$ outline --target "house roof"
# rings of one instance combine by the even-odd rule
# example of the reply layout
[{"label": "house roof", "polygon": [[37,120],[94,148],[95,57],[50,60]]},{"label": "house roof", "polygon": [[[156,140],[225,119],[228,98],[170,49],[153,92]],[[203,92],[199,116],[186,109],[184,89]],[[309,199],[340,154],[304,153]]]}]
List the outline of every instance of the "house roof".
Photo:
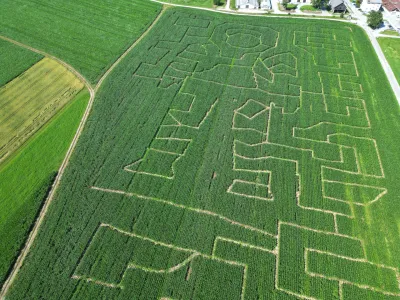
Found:
[{"label": "house roof", "polygon": [[400,0],[383,0],[383,4],[386,9],[390,11],[399,10],[400,10]]},{"label": "house roof", "polygon": [[331,7],[334,8],[342,4],[344,4],[344,1],[342,0],[331,0],[330,3]]}]

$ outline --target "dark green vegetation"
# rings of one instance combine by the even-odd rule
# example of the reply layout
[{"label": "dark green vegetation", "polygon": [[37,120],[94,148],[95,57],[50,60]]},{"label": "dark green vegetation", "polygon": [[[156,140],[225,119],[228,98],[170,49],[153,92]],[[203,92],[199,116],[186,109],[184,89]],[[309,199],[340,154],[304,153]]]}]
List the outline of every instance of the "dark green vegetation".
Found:
[{"label": "dark green vegetation", "polygon": [[400,85],[400,39],[392,38],[378,38],[378,41],[385,55],[385,56],[389,63]]},{"label": "dark green vegetation", "polygon": [[0,64],[1,68],[0,73],[0,87],[4,85],[19,75],[41,59],[42,56],[8,42],[0,39]]},{"label": "dark green vegetation", "polygon": [[378,11],[372,11],[368,14],[367,18],[367,22],[368,26],[369,26],[374,29],[378,28],[383,21],[383,17],[382,12]]},{"label": "dark green vegetation", "polygon": [[89,119],[37,238],[8,295],[9,299],[43,298],[60,299],[241,299],[339,299],[383,299],[400,293],[395,268],[400,265],[400,219],[398,177],[400,118],[399,108],[378,60],[363,30],[347,23],[312,20],[233,16],[183,9],[167,10],[152,30],[106,79],[98,95]]},{"label": "dark green vegetation", "polygon": [[101,76],[120,55],[143,33],[156,17],[161,8],[159,4],[144,0],[138,0],[132,1],[128,0],[106,1],[74,0],[70,1],[58,0],[51,1],[41,0],[36,1],[22,0],[20,1],[2,1],[0,13],[0,34],[19,41],[49,53],[69,63],[85,76],[90,82],[97,82]]},{"label": "dark green vegetation", "polygon": [[1,165],[0,172],[0,285],[2,284],[12,263],[16,258],[25,241],[31,227],[52,183],[75,133],[88,101],[89,97],[88,92],[81,92],[40,131],[11,158]]}]

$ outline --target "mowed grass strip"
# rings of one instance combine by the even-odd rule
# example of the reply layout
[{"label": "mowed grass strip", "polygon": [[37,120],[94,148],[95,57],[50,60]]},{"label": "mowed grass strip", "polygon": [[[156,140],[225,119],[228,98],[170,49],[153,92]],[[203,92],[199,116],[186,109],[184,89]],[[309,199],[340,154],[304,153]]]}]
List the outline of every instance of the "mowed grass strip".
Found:
[{"label": "mowed grass strip", "polygon": [[378,38],[378,41],[385,55],[385,56],[389,63],[395,75],[397,80],[400,85],[400,39],[392,38]]},{"label": "mowed grass strip", "polygon": [[0,87],[7,83],[13,79],[26,70],[41,59],[43,58],[43,56],[15,45],[9,42],[0,39]]},{"label": "mowed grass strip", "polygon": [[27,236],[37,214],[57,173],[59,167],[72,140],[88,102],[89,95],[86,90],[81,92],[52,120],[20,149],[0,170],[0,283],[0,287],[5,279],[7,274],[18,254]]},{"label": "mowed grass strip", "polygon": [[57,62],[48,58],[44,58],[24,73],[7,84],[0,89],[0,159],[3,159],[14,151],[26,141],[32,134],[42,126],[83,88],[83,83],[63,66]]},{"label": "mowed grass strip", "polygon": [[59,0],[52,1],[38,0],[33,1],[27,0],[20,0],[13,2],[3,2],[0,14],[0,34],[19,41],[49,53],[71,64],[91,82],[97,82],[101,76],[112,64],[148,27],[153,21],[161,10],[162,6],[160,4],[145,0],[134,0],[100,1],[78,0],[67,1]]}]

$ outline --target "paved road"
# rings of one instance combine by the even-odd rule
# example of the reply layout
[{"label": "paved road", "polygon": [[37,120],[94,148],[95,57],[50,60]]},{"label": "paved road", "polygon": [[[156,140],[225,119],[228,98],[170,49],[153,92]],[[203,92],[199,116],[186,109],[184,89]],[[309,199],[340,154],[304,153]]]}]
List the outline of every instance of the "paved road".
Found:
[{"label": "paved road", "polygon": [[394,93],[400,105],[400,87],[398,82],[380,46],[374,34],[372,29],[367,26],[362,26],[365,30],[366,31],[371,42],[377,54],[379,59],[391,85]]}]

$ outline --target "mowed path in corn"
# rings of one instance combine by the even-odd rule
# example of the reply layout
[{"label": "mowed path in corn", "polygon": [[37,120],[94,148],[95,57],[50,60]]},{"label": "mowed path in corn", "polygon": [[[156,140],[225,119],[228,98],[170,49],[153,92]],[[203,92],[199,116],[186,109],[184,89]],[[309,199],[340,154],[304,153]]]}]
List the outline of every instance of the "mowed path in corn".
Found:
[{"label": "mowed path in corn", "polygon": [[63,66],[56,62],[48,58],[44,58],[28,70],[1,88],[0,89],[0,157],[3,159],[10,154],[26,141],[29,137],[41,127],[84,87],[81,81],[77,78]]}]

